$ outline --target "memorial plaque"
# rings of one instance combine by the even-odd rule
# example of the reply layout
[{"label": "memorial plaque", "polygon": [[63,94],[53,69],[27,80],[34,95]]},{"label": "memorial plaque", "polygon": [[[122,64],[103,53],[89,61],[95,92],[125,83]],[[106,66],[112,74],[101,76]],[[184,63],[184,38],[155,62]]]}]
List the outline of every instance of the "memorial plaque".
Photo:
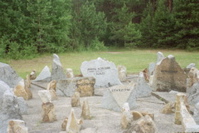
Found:
[{"label": "memorial plaque", "polygon": [[129,105],[131,109],[137,106],[136,103],[136,90],[134,86],[128,85],[116,85],[118,86],[114,86],[107,89],[103,96],[102,105],[102,107],[108,109],[116,111],[121,111],[124,104],[125,103],[129,103]]},{"label": "memorial plaque", "polygon": [[110,62],[101,58],[97,58],[99,59],[88,61],[84,61],[81,66],[81,72],[84,77],[94,77],[96,80],[95,84],[95,88],[99,88],[108,87],[116,85],[120,85],[121,83],[118,77],[118,71],[114,63],[112,62]]}]

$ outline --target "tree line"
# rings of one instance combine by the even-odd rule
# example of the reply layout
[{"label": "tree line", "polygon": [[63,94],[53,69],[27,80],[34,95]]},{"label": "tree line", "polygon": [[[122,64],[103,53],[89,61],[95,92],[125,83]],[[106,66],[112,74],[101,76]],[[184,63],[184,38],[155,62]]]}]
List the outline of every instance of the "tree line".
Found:
[{"label": "tree line", "polygon": [[145,48],[175,48],[193,50],[199,50],[199,0],[125,0],[121,1],[115,0],[0,0],[0,14],[1,18],[0,23],[0,53],[1,57],[6,56],[16,59],[42,53],[57,53],[71,51],[94,50],[100,50],[110,46],[130,48],[136,47]]}]

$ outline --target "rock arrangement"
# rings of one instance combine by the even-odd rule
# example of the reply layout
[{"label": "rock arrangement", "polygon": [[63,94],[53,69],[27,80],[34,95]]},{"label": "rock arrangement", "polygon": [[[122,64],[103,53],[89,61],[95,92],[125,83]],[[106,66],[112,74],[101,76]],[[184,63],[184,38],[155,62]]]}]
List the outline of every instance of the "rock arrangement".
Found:
[{"label": "rock arrangement", "polygon": [[[85,61],[82,63],[80,68],[82,76],[74,76],[73,70],[70,68],[66,68],[66,73],[64,73],[64,69],[62,66],[58,55],[53,54],[52,73],[50,71],[48,66],[45,67],[37,77],[35,69],[24,79],[18,77],[14,70],[8,65],[0,62],[0,74],[2,75],[0,79],[0,126],[0,132],[6,132],[13,133],[17,132],[24,133],[28,133],[28,129],[22,119],[22,114],[27,114],[27,105],[25,100],[31,100],[33,97],[31,90],[31,83],[34,82],[47,83],[47,86],[43,87],[43,90],[39,90],[38,94],[42,102],[41,108],[42,112],[41,121],[47,123],[57,121],[55,106],[53,100],[57,100],[59,96],[71,97],[71,109],[70,113],[63,121],[60,128],[67,133],[72,133],[97,132],[97,129],[92,127],[80,130],[84,120],[88,122],[93,118],[91,110],[87,98],[80,98],[83,97],[90,97],[94,96],[96,91],[102,91],[101,95],[103,95],[100,107],[106,109],[120,113],[121,117],[120,122],[120,128],[126,133],[157,133],[158,131],[154,119],[154,114],[142,111],[135,111],[139,106],[137,101],[143,98],[151,96],[152,91],[158,91],[163,92],[176,91],[176,101],[168,103],[159,111],[165,115],[175,113],[175,124],[182,125],[185,132],[199,132],[199,71],[194,63],[189,64],[186,68],[182,69],[175,59],[173,55],[166,57],[160,52],[158,52],[156,62],[150,63],[148,67],[138,74],[136,80],[129,82],[129,79],[126,67],[121,65],[116,67],[114,63],[101,58],[89,61]],[[75,109],[81,108],[81,119],[77,119],[75,112]],[[190,113],[190,106],[194,108],[193,113],[193,117]],[[85,99],[82,102],[81,99]]]}]

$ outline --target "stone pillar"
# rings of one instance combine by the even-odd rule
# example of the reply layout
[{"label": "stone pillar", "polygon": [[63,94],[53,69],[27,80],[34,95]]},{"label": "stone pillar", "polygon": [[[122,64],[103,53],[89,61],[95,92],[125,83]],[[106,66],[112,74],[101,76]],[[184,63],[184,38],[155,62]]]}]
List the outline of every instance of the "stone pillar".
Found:
[{"label": "stone pillar", "polygon": [[84,101],[83,100],[82,110],[81,117],[84,119],[91,119],[90,113],[90,109],[87,99]]},{"label": "stone pillar", "polygon": [[25,125],[25,122],[23,120],[13,119],[15,120],[10,120],[8,124],[7,133],[28,133],[28,129]]},{"label": "stone pillar", "polygon": [[66,126],[68,121],[68,117],[66,117],[62,123],[61,127],[62,131],[66,131]]},{"label": "stone pillar", "polygon": [[130,124],[131,126],[131,122],[133,118],[133,117],[130,111],[130,108],[128,103],[124,103],[122,111],[121,119],[120,124],[123,129],[125,129],[129,128]]},{"label": "stone pillar", "polygon": [[47,90],[50,92],[51,98],[51,100],[56,100],[57,99],[56,88],[56,80],[51,81],[47,86]]},{"label": "stone pillar", "polygon": [[118,71],[118,76],[121,82],[126,81],[127,77],[126,71],[126,67],[121,65],[120,65],[117,67]]},{"label": "stone pillar", "polygon": [[180,125],[181,125],[182,115],[181,117],[180,110],[180,106],[181,100],[185,100],[185,94],[181,93],[178,93],[176,96],[176,100],[175,107],[176,105],[175,112],[175,124]]},{"label": "stone pillar", "polygon": [[43,103],[42,106],[42,110],[43,108],[42,113],[42,122],[51,122],[56,121],[56,115],[54,113],[54,107],[53,103],[47,102],[48,103]]},{"label": "stone pillar", "polygon": [[79,92],[75,92],[73,96],[71,98],[71,106],[74,107],[79,107],[80,105],[80,93]]},{"label": "stone pillar", "polygon": [[66,68],[66,77],[69,78],[74,78],[73,70],[70,68]]}]

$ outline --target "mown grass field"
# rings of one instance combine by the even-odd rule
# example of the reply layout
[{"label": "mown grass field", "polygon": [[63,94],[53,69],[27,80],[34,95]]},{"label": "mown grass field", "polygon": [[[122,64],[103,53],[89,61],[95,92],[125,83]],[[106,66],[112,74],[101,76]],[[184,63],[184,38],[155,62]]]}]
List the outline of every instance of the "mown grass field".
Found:
[{"label": "mown grass field", "polygon": [[[120,50],[115,50],[106,51],[98,52],[81,52],[67,53],[57,54],[60,58],[63,68],[72,68],[75,74],[80,74],[80,68],[81,64],[83,61],[87,61],[98,58],[99,57],[104,58],[115,63],[115,65],[122,65],[126,66],[128,74],[129,73],[137,73],[148,67],[149,63],[154,62],[156,61],[157,57],[157,52],[160,51],[166,56],[170,55],[171,54],[175,56],[176,60],[182,68],[186,67],[187,65],[191,63],[195,63],[198,68],[199,64],[199,52],[190,52],[179,50],[141,50],[137,49],[127,50]],[[0,61],[8,64],[13,67],[13,69],[17,72],[19,76],[23,77],[23,78],[28,74],[34,69],[38,72],[36,73],[39,74],[43,68],[47,65],[51,70],[52,62],[52,54],[47,54],[33,59],[23,60],[1,59],[0,60]]]}]

